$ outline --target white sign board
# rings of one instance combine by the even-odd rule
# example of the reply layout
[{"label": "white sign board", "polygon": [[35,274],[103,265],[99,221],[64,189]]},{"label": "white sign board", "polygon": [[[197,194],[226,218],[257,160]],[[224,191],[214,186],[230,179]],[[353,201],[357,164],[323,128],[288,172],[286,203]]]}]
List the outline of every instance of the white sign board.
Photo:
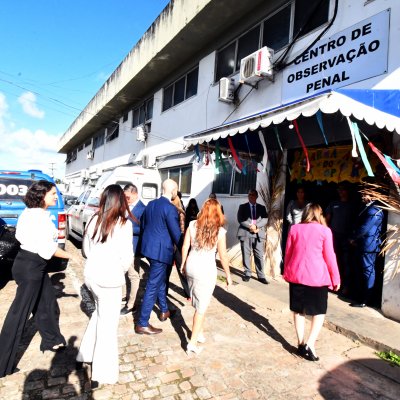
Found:
[{"label": "white sign board", "polygon": [[319,41],[310,49],[297,57],[295,62],[283,71],[282,102],[284,103],[316,94],[323,91],[340,87],[386,73],[388,62],[388,44],[390,13],[388,9],[358,23],[345,30],[338,33],[324,41]]}]

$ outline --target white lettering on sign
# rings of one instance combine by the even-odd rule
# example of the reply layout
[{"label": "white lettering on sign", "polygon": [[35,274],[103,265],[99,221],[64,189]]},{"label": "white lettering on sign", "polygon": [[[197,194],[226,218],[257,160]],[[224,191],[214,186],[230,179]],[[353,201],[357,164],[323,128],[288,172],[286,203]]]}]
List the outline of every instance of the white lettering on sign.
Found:
[{"label": "white lettering on sign", "polygon": [[28,187],[25,185],[21,185],[9,184],[11,185],[0,184],[0,195],[4,195],[6,194],[12,196],[23,196],[27,193]]},{"label": "white lettering on sign", "polygon": [[283,71],[282,102],[285,103],[329,89],[337,88],[382,74],[387,72],[388,56],[388,43],[390,10],[385,10],[367,19],[362,21],[324,41],[319,42],[307,52],[298,56],[293,64]]}]

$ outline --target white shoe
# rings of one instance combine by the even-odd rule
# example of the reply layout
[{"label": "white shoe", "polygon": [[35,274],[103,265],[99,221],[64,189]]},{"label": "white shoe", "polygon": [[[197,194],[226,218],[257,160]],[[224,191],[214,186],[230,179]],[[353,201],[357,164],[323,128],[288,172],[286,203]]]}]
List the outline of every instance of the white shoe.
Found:
[{"label": "white shoe", "polygon": [[203,334],[199,334],[201,335],[198,335],[197,342],[202,344],[206,342],[206,338]]},{"label": "white shoe", "polygon": [[192,343],[188,343],[187,347],[186,352],[188,356],[197,355],[199,355],[203,349],[204,348],[201,348],[191,344]]}]

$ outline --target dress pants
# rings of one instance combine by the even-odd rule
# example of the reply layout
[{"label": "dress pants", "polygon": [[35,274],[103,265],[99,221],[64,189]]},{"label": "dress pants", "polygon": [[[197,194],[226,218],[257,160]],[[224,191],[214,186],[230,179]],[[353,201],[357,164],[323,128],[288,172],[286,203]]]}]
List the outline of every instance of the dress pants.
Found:
[{"label": "dress pants", "polygon": [[167,264],[157,260],[149,259],[150,265],[149,275],[142,303],[140,316],[137,322],[139,326],[148,327],[150,316],[155,303],[157,301],[161,312],[167,312],[168,308],[166,296],[166,282]]},{"label": "dress pants", "polygon": [[359,252],[360,262],[360,271],[359,278],[361,283],[360,288],[359,298],[360,302],[365,304],[369,303],[372,299],[373,295],[373,290],[375,282],[375,264],[377,256],[377,252]]},{"label": "dress pants", "polygon": [[101,287],[94,283],[88,280],[84,282],[93,295],[96,307],[91,317],[81,342],[80,348],[77,357],[77,361],[82,362],[92,362],[92,380],[104,384],[113,384],[118,381],[119,373],[118,346],[118,329],[120,313],[120,302],[122,294],[122,287]]},{"label": "dress pants", "polygon": [[60,313],[54,290],[49,277],[45,271],[46,265],[46,261],[38,255],[22,249],[20,249],[15,259],[12,269],[13,276],[18,286],[15,298],[11,306],[5,319],[0,337],[0,377],[13,373],[16,356],[17,352],[26,323],[32,313],[34,314],[35,322],[42,339],[40,347],[42,351],[59,344],[66,344],[65,340],[60,331],[58,322]]},{"label": "dress pants", "polygon": [[132,264],[129,268],[127,272],[127,276],[129,281],[127,285],[127,301],[126,305],[129,310],[134,307],[140,283],[140,269],[141,257],[134,257],[134,260]]},{"label": "dress pants", "polygon": [[264,261],[263,257],[264,253],[264,241],[256,237],[249,237],[243,238],[243,236],[240,240],[242,256],[242,264],[243,262],[245,276],[251,277],[252,273],[251,268],[251,261],[250,263],[251,252],[253,252],[257,275],[259,279],[265,278],[264,267]]}]

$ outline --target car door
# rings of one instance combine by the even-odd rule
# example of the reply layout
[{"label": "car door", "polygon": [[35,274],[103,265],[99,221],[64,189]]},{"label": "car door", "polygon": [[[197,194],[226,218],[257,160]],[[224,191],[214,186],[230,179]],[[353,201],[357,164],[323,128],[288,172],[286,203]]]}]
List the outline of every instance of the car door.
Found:
[{"label": "car door", "polygon": [[68,217],[70,222],[69,226],[72,230],[76,231],[77,227],[77,220],[79,217],[81,206],[82,203],[86,192],[82,192],[78,197],[74,205],[72,205],[68,211]]}]

